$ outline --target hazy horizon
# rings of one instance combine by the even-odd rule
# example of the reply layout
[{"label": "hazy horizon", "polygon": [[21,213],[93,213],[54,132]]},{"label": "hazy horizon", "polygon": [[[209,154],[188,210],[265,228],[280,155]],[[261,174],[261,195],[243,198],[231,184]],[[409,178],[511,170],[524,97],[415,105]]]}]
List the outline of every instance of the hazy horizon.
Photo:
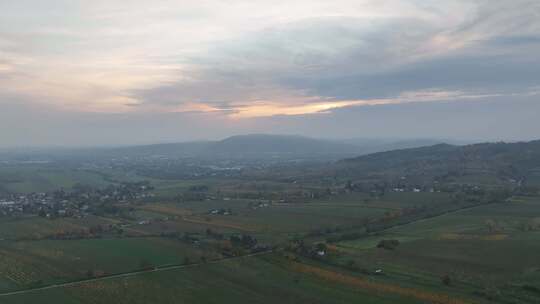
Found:
[{"label": "hazy horizon", "polygon": [[244,137],[249,142],[249,137],[274,136],[276,140],[288,137],[297,137],[300,139],[311,139],[323,142],[334,142],[337,144],[346,144],[351,146],[364,147],[371,147],[379,145],[385,145],[415,143],[419,143],[411,147],[428,146],[438,144],[463,145],[467,145],[504,142],[505,143],[530,142],[540,140],[540,138],[520,139],[472,139],[467,139],[443,137],[376,137],[319,137],[292,133],[288,134],[280,133],[238,133],[221,137],[186,140],[152,141],[145,142],[98,144],[68,144],[34,145],[22,145],[4,146],[0,145],[0,152],[17,151],[63,150],[94,149],[107,149],[162,145],[186,144],[209,143],[220,142],[237,137]]}]

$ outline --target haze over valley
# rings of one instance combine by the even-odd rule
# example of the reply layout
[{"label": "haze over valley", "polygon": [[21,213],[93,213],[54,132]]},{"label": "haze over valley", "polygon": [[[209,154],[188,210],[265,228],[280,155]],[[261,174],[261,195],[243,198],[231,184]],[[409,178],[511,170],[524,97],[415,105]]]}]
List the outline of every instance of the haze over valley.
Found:
[{"label": "haze over valley", "polygon": [[80,304],[273,303],[470,304],[540,304],[540,2],[536,0],[310,0],[284,1],[92,0],[1,0],[0,5],[0,304]]}]

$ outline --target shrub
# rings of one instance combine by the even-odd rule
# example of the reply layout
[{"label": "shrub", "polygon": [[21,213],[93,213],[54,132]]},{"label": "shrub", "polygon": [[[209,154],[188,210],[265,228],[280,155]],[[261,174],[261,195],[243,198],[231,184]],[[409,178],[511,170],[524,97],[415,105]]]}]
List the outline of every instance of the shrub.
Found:
[{"label": "shrub", "polygon": [[397,248],[399,246],[400,242],[397,240],[382,240],[378,243],[377,248],[387,249],[385,250],[393,250]]}]

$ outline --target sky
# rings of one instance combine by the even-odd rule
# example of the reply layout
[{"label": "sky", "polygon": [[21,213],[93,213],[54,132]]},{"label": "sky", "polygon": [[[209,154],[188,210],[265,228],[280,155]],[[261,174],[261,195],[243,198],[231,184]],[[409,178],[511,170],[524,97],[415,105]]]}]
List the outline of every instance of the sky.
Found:
[{"label": "sky", "polygon": [[318,0],[274,1],[258,0],[199,1],[135,0],[1,0],[0,5],[0,147],[25,146],[71,146],[116,145],[215,139],[237,134],[260,133],[293,134],[329,138],[446,138],[483,141],[539,139],[540,133],[540,0]]}]

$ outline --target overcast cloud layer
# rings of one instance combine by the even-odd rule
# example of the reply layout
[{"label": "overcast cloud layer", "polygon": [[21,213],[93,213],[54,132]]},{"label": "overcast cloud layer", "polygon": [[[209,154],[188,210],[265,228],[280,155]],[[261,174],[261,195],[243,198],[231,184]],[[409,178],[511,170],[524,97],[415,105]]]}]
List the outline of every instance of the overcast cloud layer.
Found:
[{"label": "overcast cloud layer", "polygon": [[146,1],[2,0],[0,4],[0,146],[121,144],[218,138],[234,134],[256,132],[301,134],[319,137],[436,137],[482,140],[535,139],[540,127],[540,51],[540,2],[536,0],[391,0],[372,0],[226,1]]}]

